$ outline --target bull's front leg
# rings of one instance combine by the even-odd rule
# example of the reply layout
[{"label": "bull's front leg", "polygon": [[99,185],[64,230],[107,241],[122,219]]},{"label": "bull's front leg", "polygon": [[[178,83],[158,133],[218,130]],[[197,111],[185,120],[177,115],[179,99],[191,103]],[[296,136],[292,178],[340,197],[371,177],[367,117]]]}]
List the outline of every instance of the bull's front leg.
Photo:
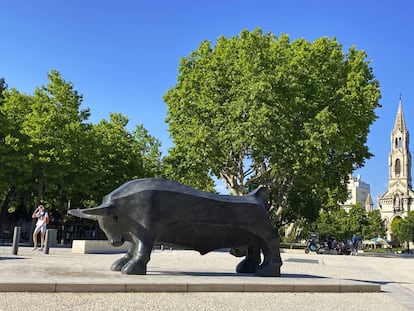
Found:
[{"label": "bull's front leg", "polygon": [[126,255],[118,259],[112,264],[111,269],[113,271],[121,271],[122,269],[128,261],[132,258],[134,253],[135,253],[137,246],[134,241],[130,241],[131,243],[131,247],[128,251]]},{"label": "bull's front leg", "polygon": [[137,275],[145,275],[147,271],[147,263],[149,262],[151,253],[155,242],[151,239],[149,239],[147,235],[139,237],[134,237],[135,242],[137,246],[133,252],[132,251],[131,257],[126,264],[122,267],[121,272],[122,274]]}]

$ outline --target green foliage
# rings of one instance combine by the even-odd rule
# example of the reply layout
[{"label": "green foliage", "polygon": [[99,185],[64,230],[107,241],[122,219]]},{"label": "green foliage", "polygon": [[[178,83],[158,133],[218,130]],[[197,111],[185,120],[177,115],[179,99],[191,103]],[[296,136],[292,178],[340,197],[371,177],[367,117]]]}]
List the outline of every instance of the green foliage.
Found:
[{"label": "green foliage", "polygon": [[[353,170],[362,166],[371,155],[366,144],[369,127],[376,118],[375,110],[379,105],[380,91],[364,52],[351,47],[346,55],[336,39],[321,38],[311,42],[301,39],[291,42],[288,36],[283,34],[278,38],[270,33],[263,34],[259,28],[251,32],[244,30],[237,36],[231,38],[219,37],[214,47],[206,40],[186,58],[181,59],[177,84],[163,96],[168,108],[167,121],[170,133],[175,145],[169,152],[170,171],[175,179],[196,185],[201,178],[200,187],[206,187],[211,175],[223,180],[231,194],[240,195],[260,184],[268,186],[271,190],[272,203],[277,221],[289,222],[303,217],[314,218],[321,207],[329,208],[346,199],[346,184],[348,176]],[[174,173],[171,167],[178,168]]]},{"label": "green foliage", "polygon": [[348,220],[348,216],[344,209],[339,209],[332,211],[321,211],[319,221],[315,225],[315,231],[319,232],[321,239],[328,237],[334,238],[339,241],[343,241],[349,239],[352,234],[348,225],[349,224]]},{"label": "green foliage", "polygon": [[103,120],[94,127],[95,146],[96,158],[101,160],[95,162],[92,166],[96,183],[93,192],[100,196],[111,191],[125,182],[131,179],[135,179],[144,176],[143,162],[141,152],[133,134],[128,132],[126,128],[128,122],[128,118],[121,114],[111,113],[109,121]]},{"label": "green foliage", "polygon": [[168,155],[164,158],[163,162],[164,168],[163,175],[167,178],[177,181],[194,188],[210,192],[214,192],[214,183],[211,177],[208,172],[206,172],[200,162],[191,162],[186,159],[186,155],[189,154],[184,151],[186,146],[180,147],[175,146],[174,148],[170,149]]},{"label": "green foliage", "polygon": [[391,229],[393,233],[397,238],[399,241],[414,242],[414,211],[409,211],[411,212],[408,212],[406,217],[402,219],[400,218],[395,218],[391,225]]},{"label": "green foliage", "polygon": [[36,202],[41,202],[65,215],[69,202],[74,207],[90,206],[98,203],[104,195],[128,180],[136,178],[158,176],[162,170],[161,163],[160,142],[149,134],[142,125],[138,125],[132,134],[127,130],[128,118],[120,114],[111,113],[109,121],[103,120],[97,125],[86,122],[90,114],[89,109],[80,109],[83,97],[77,93],[73,84],[65,81],[57,71],[53,70],[48,74],[49,84],[36,88],[33,95],[22,94],[16,88],[6,89],[4,80],[0,80],[0,87],[3,91],[0,98],[0,119],[1,123],[0,136],[4,139],[0,145],[0,198],[3,206],[2,216],[6,209],[28,215]]},{"label": "green foliage", "polygon": [[394,238],[397,242],[401,241],[399,237],[400,237],[400,230],[402,219],[399,217],[395,217],[397,218],[394,218],[391,224],[391,231],[394,237]]},{"label": "green foliage", "polygon": [[356,204],[352,205],[349,211],[346,220],[347,218],[346,226],[350,235],[355,234],[362,237],[363,236],[364,228],[368,227],[368,223],[366,210],[365,209],[360,202]]},{"label": "green foliage", "polygon": [[136,151],[142,156],[143,166],[144,171],[147,176],[160,176],[162,173],[162,155],[160,150],[161,142],[156,138],[150,135],[143,125],[137,125],[135,130],[133,134],[134,135],[134,139]]},{"label": "green foliage", "polygon": [[62,184],[65,177],[76,169],[76,161],[73,161],[73,156],[77,154],[78,140],[83,131],[82,123],[89,115],[88,110],[78,111],[83,98],[73,89],[73,85],[63,80],[58,72],[52,70],[48,75],[49,84],[36,89],[33,96],[24,95],[13,89],[5,95],[5,100],[2,109],[11,125],[7,138],[7,143],[15,152],[16,159],[12,162],[14,167],[20,166],[26,173],[21,172],[35,184],[36,202],[39,202],[44,194],[46,183]]},{"label": "green foliage", "polygon": [[373,211],[368,213],[367,218],[367,222],[368,222],[367,226],[363,227],[362,234],[366,239],[377,237],[381,237],[385,236],[386,233],[384,221],[381,218],[380,210],[375,210]]},{"label": "green foliage", "polygon": [[367,213],[360,203],[356,203],[358,204],[352,205],[348,213],[343,208],[327,211],[321,211],[317,220],[306,227],[306,225],[304,230],[315,231],[319,232],[321,238],[330,237],[341,241],[350,240],[354,233],[364,239],[369,239],[371,238],[385,235],[385,227],[380,215],[379,209]]}]

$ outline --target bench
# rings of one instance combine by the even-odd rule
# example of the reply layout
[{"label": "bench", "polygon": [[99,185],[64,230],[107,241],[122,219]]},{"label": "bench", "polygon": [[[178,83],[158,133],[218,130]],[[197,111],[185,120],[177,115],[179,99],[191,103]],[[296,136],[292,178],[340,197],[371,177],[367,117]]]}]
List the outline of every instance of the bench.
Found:
[{"label": "bench", "polygon": [[127,251],[130,247],[130,242],[126,242],[121,246],[115,247],[110,244],[108,240],[73,240],[72,245],[72,254],[88,254],[111,253],[122,253]]}]

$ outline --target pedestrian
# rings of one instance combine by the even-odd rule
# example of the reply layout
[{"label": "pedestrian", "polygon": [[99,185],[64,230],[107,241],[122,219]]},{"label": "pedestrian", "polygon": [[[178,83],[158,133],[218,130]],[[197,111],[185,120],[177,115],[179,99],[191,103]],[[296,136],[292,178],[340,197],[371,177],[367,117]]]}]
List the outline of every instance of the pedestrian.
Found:
[{"label": "pedestrian", "polygon": [[354,234],[353,235],[351,240],[352,244],[352,253],[353,255],[357,255],[359,248],[359,246],[362,240],[358,235]]},{"label": "pedestrian", "polygon": [[40,232],[41,238],[40,251],[42,251],[44,247],[45,243],[45,238],[46,228],[49,221],[49,216],[43,205],[38,205],[38,206],[35,210],[32,215],[32,218],[37,218],[36,226],[33,233],[33,241],[34,245],[33,250],[37,250],[37,237],[39,232]]}]

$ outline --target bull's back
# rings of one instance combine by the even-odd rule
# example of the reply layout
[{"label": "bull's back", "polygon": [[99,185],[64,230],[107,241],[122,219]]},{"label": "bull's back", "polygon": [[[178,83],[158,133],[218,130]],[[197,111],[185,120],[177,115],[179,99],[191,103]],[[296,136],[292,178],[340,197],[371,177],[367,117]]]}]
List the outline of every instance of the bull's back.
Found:
[{"label": "bull's back", "polygon": [[195,189],[174,181],[161,178],[143,178],[141,179],[133,180],[126,183],[112,192],[109,196],[113,199],[135,195],[144,192],[166,192],[171,196],[173,192],[179,195],[186,195],[202,199],[219,202],[234,203],[247,203],[257,204],[258,202],[254,196],[242,196],[220,195]]},{"label": "bull's back", "polygon": [[266,209],[257,197],[252,195],[238,197],[234,196],[218,195],[193,189],[177,182],[164,179],[152,178],[131,181],[112,192],[108,197],[126,214],[158,237],[158,241],[199,250],[202,254],[214,249],[240,245],[258,238],[266,240],[272,239],[275,234],[271,226]]},{"label": "bull's back", "polygon": [[130,181],[117,189],[109,195],[111,200],[118,203],[118,207],[124,209],[139,209],[142,215],[146,217],[164,219],[168,219],[172,221],[181,221],[189,223],[196,222],[215,222],[220,221],[225,223],[230,220],[239,219],[244,222],[257,218],[267,217],[266,209],[256,197],[252,195],[244,196],[219,195],[194,189],[177,182],[158,178],[147,178]]}]

